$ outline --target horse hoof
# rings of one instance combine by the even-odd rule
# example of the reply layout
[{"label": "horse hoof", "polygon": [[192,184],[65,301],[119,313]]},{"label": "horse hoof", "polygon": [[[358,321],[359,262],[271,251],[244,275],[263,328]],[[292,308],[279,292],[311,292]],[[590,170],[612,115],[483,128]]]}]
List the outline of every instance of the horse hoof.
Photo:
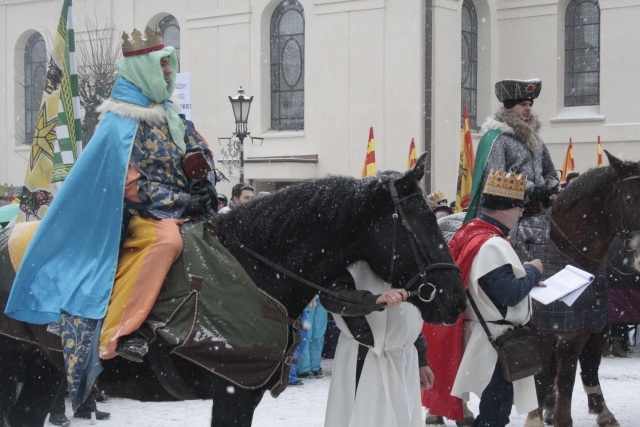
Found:
[{"label": "horse hoof", "polygon": [[440,416],[428,414],[425,419],[425,426],[428,427],[436,427],[445,426],[444,420],[442,416]]},{"label": "horse hoof", "polygon": [[597,424],[601,427],[620,427],[620,425],[615,418],[616,417],[612,414],[610,413],[606,415],[600,414],[599,413],[597,420]]},{"label": "horse hoof", "polygon": [[471,427],[473,424],[475,420],[475,417],[466,417],[461,420],[456,421],[456,426],[459,427]]}]

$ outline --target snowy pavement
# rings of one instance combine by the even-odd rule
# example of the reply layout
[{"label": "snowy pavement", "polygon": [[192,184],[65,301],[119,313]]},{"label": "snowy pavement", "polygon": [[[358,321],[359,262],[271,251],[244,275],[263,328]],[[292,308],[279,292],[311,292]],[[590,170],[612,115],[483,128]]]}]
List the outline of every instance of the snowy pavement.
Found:
[{"label": "snowy pavement", "polygon": [[[324,378],[305,380],[304,386],[288,387],[277,400],[266,394],[255,413],[253,427],[324,427],[325,408],[330,381],[332,360],[323,360]],[[112,399],[98,406],[100,410],[111,412],[111,420],[97,422],[98,427],[132,426],[141,427],[163,427],[173,426],[206,427],[210,425],[211,401],[198,401],[155,403],[143,403],[126,399]],[[640,403],[636,400],[640,394],[640,347],[636,347],[632,357],[627,359],[615,358],[605,358],[601,364],[600,375],[601,383],[608,406],[615,415],[622,427],[638,425],[640,418]],[[574,421],[574,427],[597,427],[595,416],[588,413],[586,396],[578,379],[574,391],[572,416]],[[523,426],[527,415],[517,415],[514,411],[511,416],[511,426]],[[71,418],[72,426],[90,426],[90,421]],[[470,404],[471,411],[477,412],[478,399],[473,395]],[[454,427],[455,423],[448,420],[447,427]],[[71,411],[67,409],[68,417]]]}]

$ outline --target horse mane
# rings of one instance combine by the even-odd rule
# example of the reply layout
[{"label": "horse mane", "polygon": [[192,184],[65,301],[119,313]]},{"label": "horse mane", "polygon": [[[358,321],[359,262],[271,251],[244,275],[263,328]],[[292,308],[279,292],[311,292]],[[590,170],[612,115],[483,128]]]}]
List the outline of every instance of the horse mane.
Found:
[{"label": "horse mane", "polygon": [[585,197],[593,197],[588,201],[595,204],[602,203],[605,199],[600,199],[597,194],[604,188],[608,187],[608,184],[611,177],[612,169],[611,165],[606,167],[592,168],[579,176],[570,182],[565,189],[561,191],[554,205],[554,210],[562,208],[572,208],[580,206],[584,211]]},{"label": "horse mane", "polygon": [[366,226],[393,208],[386,185],[389,180],[399,178],[402,174],[392,171],[386,171],[364,179],[342,176],[332,176],[304,181],[292,185],[269,195],[255,199],[246,205],[232,210],[230,213],[217,216],[213,223],[223,236],[234,238],[255,248],[269,248],[275,251],[284,251],[291,248],[291,243],[306,237],[331,235],[331,242],[340,243],[352,238],[362,226]]}]

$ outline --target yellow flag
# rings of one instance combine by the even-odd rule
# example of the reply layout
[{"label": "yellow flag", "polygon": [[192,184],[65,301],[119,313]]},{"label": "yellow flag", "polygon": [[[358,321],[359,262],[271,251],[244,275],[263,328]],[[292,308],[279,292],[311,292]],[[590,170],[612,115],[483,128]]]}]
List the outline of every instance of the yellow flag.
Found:
[{"label": "yellow flag", "polygon": [[29,163],[21,195],[20,211],[17,221],[41,220],[52,200],[52,182],[60,182],[65,179],[82,150],[80,108],[75,50],[74,31],[71,0],[64,0],[57,31],[54,40],[54,47],[47,71],[46,80],[32,142]]},{"label": "yellow flag", "polygon": [[461,143],[459,164],[456,197],[455,213],[461,212],[469,207],[470,199],[472,191],[473,175],[473,169],[475,161],[473,147],[473,143],[470,128],[470,123],[466,107],[464,107],[464,116],[461,139]]},{"label": "yellow flag", "polygon": [[376,174],[375,153],[375,145],[373,127],[370,128],[367,151],[362,172],[362,178]]}]

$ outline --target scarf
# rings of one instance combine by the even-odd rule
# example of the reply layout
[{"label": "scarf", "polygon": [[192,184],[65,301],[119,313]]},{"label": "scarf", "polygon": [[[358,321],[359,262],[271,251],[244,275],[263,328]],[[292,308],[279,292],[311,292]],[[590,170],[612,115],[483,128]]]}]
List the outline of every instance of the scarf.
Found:
[{"label": "scarf", "polygon": [[[158,104],[162,105],[166,114],[167,122],[173,141],[183,152],[187,149],[184,141],[185,129],[183,121],[175,110],[169,105],[175,84],[176,71],[178,63],[174,48],[169,46],[157,51],[146,54],[124,57],[116,62],[116,71],[113,75],[117,78],[121,77],[133,84],[141,90],[143,94]],[[163,57],[169,57],[171,67],[173,71],[168,85],[165,81],[160,64]]]}]

